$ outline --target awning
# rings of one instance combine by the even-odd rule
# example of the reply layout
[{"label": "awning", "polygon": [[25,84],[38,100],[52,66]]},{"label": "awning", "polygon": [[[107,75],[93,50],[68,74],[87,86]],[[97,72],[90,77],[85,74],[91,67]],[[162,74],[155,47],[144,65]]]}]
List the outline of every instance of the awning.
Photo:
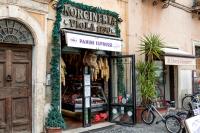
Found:
[{"label": "awning", "polygon": [[195,56],[189,53],[179,49],[175,48],[162,48],[162,50],[164,53],[165,65],[181,65],[192,66],[196,65],[196,63]]},{"label": "awning", "polygon": [[91,49],[100,50],[110,51],[121,52],[122,50],[122,39],[119,38],[106,36],[93,34],[81,32],[73,31],[64,30],[66,43],[68,47],[81,48]]}]

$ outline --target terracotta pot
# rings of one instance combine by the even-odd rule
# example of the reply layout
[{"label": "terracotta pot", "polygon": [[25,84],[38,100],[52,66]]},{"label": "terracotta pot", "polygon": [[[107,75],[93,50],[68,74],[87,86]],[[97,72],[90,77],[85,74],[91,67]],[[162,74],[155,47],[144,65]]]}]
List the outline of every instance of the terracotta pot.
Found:
[{"label": "terracotta pot", "polygon": [[61,130],[63,129],[59,128],[54,127],[56,128],[51,127],[50,128],[46,128],[46,132],[49,133],[61,133],[63,131]]},{"label": "terracotta pot", "polygon": [[142,123],[141,114],[144,109],[144,107],[138,106],[136,108],[136,123]]}]

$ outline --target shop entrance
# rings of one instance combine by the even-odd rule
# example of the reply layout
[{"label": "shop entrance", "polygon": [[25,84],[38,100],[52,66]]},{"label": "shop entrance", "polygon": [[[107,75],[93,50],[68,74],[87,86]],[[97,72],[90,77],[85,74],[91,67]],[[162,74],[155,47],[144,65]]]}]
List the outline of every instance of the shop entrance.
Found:
[{"label": "shop entrance", "polygon": [[112,57],[110,63],[111,61],[111,68],[112,66],[111,73],[111,80],[109,96],[109,117],[111,122],[114,122],[120,124],[134,124],[135,122],[135,107],[136,107],[135,103],[136,99],[135,82],[135,58],[134,54],[129,56],[120,56]]},{"label": "shop entrance", "polygon": [[82,126],[86,127],[97,123],[108,121],[108,89],[109,71],[110,67],[108,62],[109,62],[108,54],[103,51],[99,51],[79,49],[74,49],[72,53],[68,52],[62,52],[61,68],[62,90],[62,113],[69,130],[70,129],[77,128]]},{"label": "shop entrance", "polygon": [[12,46],[15,44],[9,45],[5,45],[1,44],[0,51],[0,132],[3,133],[10,133],[14,132],[16,133],[21,132],[19,133],[24,132],[28,133],[31,132],[31,91],[32,93],[31,84],[31,78],[32,72],[31,68],[32,52],[31,47],[26,47],[15,45],[15,47]]},{"label": "shop entrance", "polygon": [[136,96],[135,89],[135,59],[134,55],[126,56],[119,56],[111,57],[103,51],[98,51],[84,50],[76,49],[77,53],[62,53],[61,67],[62,91],[62,113],[69,130],[70,129],[89,126],[94,124],[102,122],[109,121],[121,124],[135,124],[135,100]]}]

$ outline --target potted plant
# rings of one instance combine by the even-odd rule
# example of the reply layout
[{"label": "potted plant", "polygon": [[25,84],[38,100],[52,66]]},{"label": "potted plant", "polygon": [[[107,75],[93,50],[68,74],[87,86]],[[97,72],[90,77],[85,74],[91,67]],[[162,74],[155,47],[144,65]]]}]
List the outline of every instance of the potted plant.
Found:
[{"label": "potted plant", "polygon": [[[145,36],[141,39],[140,48],[140,52],[145,55],[145,61],[140,61],[136,64],[137,76],[137,83],[140,91],[141,97],[142,98],[141,105],[145,106],[145,105],[150,103],[152,100],[156,98],[156,81],[157,83],[156,74],[156,68],[154,63],[153,60],[156,56],[159,60],[162,53],[161,47],[162,49],[164,46],[164,44],[158,35],[151,34],[149,35]],[[140,116],[141,109],[140,107],[137,113],[137,116]]]},{"label": "potted plant", "polygon": [[47,116],[45,123],[46,131],[48,133],[61,133],[62,131],[62,129],[66,128],[65,123],[58,108],[59,107],[53,106],[51,106],[51,108],[48,114],[48,118]]}]

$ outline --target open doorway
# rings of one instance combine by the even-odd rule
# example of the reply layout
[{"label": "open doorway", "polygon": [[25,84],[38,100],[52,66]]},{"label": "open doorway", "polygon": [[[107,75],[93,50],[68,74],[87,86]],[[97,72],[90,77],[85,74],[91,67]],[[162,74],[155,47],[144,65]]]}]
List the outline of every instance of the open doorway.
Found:
[{"label": "open doorway", "polygon": [[[79,48],[79,52],[75,53],[65,52],[62,53],[61,65],[62,93],[62,113],[66,123],[68,127],[68,129],[72,129],[77,128],[84,126],[85,121],[91,124],[96,124],[96,123],[108,121],[108,101],[107,103],[108,95],[108,87],[109,71],[108,58],[104,53],[103,51],[100,52],[88,50],[80,50]],[[83,107],[85,94],[84,91],[84,85],[85,81],[84,74],[84,70],[86,62],[95,66],[89,67],[89,73],[90,77],[89,81],[91,85],[89,89],[89,93],[91,93],[89,103],[90,109],[86,114]],[[97,67],[98,70],[93,68]],[[95,62],[93,65],[91,62]],[[105,71],[107,67],[108,71]]]},{"label": "open doorway", "polygon": [[174,66],[169,66],[169,82],[170,96],[170,101],[174,101],[175,99],[175,90],[174,77]]},{"label": "open doorway", "polygon": [[[177,99],[178,101],[178,70],[177,66],[173,65],[166,65],[165,68],[165,97],[167,101],[174,101],[176,102],[174,103],[178,103]],[[178,104],[174,104],[176,105]]]}]

